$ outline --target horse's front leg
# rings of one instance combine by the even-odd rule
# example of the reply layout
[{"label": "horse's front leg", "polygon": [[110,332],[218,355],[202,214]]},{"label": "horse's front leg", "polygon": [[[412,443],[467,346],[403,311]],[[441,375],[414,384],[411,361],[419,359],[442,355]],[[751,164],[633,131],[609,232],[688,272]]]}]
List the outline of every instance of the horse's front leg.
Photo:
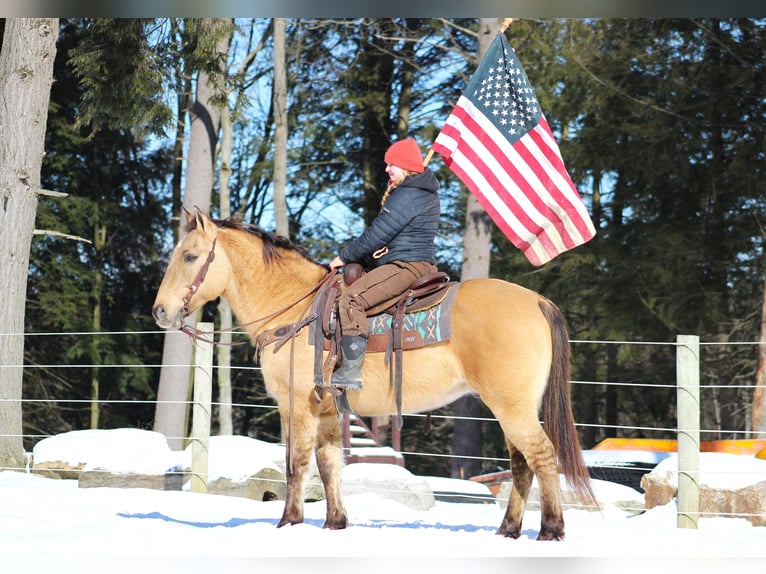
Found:
[{"label": "horse's front leg", "polygon": [[336,412],[331,413],[320,415],[317,439],[316,456],[318,469],[324,486],[327,506],[325,528],[334,529],[345,529],[348,521],[342,498],[342,475],[343,459],[340,422]]},{"label": "horse's front leg", "polygon": [[281,527],[287,524],[296,524],[304,522],[304,486],[315,444],[317,429],[316,416],[308,409],[294,409],[292,422],[291,420],[289,410],[280,408],[280,412],[282,419],[283,433],[287,437],[285,462],[286,486],[286,498],[282,517],[277,526]]}]

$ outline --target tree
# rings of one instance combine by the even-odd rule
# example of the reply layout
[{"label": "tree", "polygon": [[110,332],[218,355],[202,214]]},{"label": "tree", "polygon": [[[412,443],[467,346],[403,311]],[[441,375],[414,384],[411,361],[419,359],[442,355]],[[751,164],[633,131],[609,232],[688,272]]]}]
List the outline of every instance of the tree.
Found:
[{"label": "tree", "polygon": [[0,468],[24,468],[21,407],[23,369],[24,325],[26,291],[30,246],[34,228],[37,205],[37,195],[40,191],[40,173],[44,150],[45,129],[58,33],[58,19],[19,18],[6,20],[0,53],[0,130],[0,288],[3,294],[0,310],[0,362],[5,368],[0,369]]},{"label": "tree", "polygon": [[[154,398],[152,369],[140,366],[159,362],[156,344],[162,340],[158,335],[140,335],[130,331],[146,331],[154,326],[149,310],[154,296],[145,286],[157,283],[162,270],[156,257],[168,227],[162,205],[167,196],[163,192],[172,156],[167,146],[145,146],[128,129],[103,126],[97,130],[77,123],[84,88],[76,76],[72,55],[89,40],[90,28],[83,20],[63,20],[60,26],[49,107],[41,180],[43,188],[67,191],[66,199],[42,195],[37,207],[37,231],[31,247],[27,292],[25,357],[24,388],[23,421],[26,435],[57,433],[73,428],[148,425],[150,410],[144,400]],[[59,405],[48,400],[52,397],[84,402]],[[126,365],[118,369],[103,369],[99,365]],[[34,444],[31,436],[24,439],[28,449]],[[56,338],[34,335],[56,332]],[[116,404],[109,401],[115,397],[125,400]],[[65,369],[55,367],[62,364],[71,366]]]},{"label": "tree", "polygon": [[[483,451],[482,422],[478,420],[486,409],[477,397],[468,394],[454,402],[454,414],[456,418],[453,424],[451,470],[451,477],[466,478],[479,474],[481,470],[481,456]],[[489,277],[490,255],[492,221],[473,194],[468,194],[467,201],[465,227],[463,235],[463,259],[460,280],[465,281],[471,279]],[[495,18],[481,18],[479,24],[477,61],[480,62],[500,28],[500,21]],[[467,454],[470,458],[458,458]]]},{"label": "tree", "polygon": [[762,433],[766,433],[766,417],[763,410],[764,402],[764,390],[766,387],[766,288],[765,286],[762,308],[761,329],[757,368],[754,382],[755,388],[753,395],[753,403],[752,426],[753,430]]},{"label": "tree", "polygon": [[286,23],[284,18],[274,18],[274,56],[273,104],[275,120],[274,165],[274,205],[276,228],[277,233],[286,237],[290,237],[285,194],[286,179],[288,128],[286,62],[285,45]]},{"label": "tree", "polygon": [[[196,99],[190,112],[192,117],[183,207],[191,213],[196,206],[209,213],[212,202],[216,147],[220,122],[220,99],[223,87],[221,77],[225,72],[229,43],[231,38],[232,22],[228,19],[204,19],[200,24],[198,40],[203,50],[208,56],[207,66],[200,70],[197,80]],[[163,365],[159,384],[154,429],[166,435],[169,445],[175,450],[182,450],[186,433],[189,391],[191,379],[192,347],[186,335],[177,332],[166,334],[163,352]],[[179,238],[184,237],[183,214],[179,213]],[[198,313],[187,319],[194,324]]]},{"label": "tree", "polygon": [[[754,341],[759,335],[764,273],[762,224],[759,220],[764,202],[762,124],[751,119],[764,117],[764,76],[759,54],[766,40],[762,20],[607,19],[519,22],[531,31],[520,57],[530,73],[543,109],[560,141],[566,165],[586,200],[590,200],[599,237],[531,273],[500,247],[493,255],[494,271],[544,293],[562,306],[570,323],[570,335],[577,339],[673,341],[678,333],[694,333],[715,344],[703,348],[703,428],[720,430],[720,437],[734,438],[738,429],[749,430],[749,402],[755,365],[752,347],[726,344],[730,341]],[[640,387],[573,385],[576,418],[605,428],[590,428],[583,445],[590,445],[627,424],[673,426],[674,390],[663,388],[674,369],[672,346],[607,345],[575,345],[573,378],[588,381],[638,381],[659,386],[648,393]]]}]

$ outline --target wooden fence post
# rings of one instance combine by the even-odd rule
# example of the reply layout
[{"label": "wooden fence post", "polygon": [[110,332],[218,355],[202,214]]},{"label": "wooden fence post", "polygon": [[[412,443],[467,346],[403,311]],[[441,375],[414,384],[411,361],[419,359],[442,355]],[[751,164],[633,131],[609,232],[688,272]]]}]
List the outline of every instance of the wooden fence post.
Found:
[{"label": "wooden fence post", "polygon": [[213,350],[212,338],[213,324],[208,322],[199,322],[196,326],[202,337],[210,337],[210,343],[199,338],[195,338],[192,425],[191,433],[192,461],[191,492],[208,493],[208,457],[211,420],[212,384]]},{"label": "wooden fence post", "polygon": [[677,428],[678,473],[677,510],[677,528],[697,528],[699,515],[699,486],[700,418],[699,387],[699,337],[692,335],[677,335]]}]

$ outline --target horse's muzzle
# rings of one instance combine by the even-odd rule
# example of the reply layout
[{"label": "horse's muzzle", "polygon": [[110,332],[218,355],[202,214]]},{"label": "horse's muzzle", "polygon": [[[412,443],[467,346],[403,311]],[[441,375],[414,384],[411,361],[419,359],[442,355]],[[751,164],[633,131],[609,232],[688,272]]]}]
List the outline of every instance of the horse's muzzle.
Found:
[{"label": "horse's muzzle", "polygon": [[158,326],[164,329],[175,328],[179,328],[182,324],[180,311],[173,316],[169,317],[166,309],[163,304],[158,304],[152,307],[152,314]]}]

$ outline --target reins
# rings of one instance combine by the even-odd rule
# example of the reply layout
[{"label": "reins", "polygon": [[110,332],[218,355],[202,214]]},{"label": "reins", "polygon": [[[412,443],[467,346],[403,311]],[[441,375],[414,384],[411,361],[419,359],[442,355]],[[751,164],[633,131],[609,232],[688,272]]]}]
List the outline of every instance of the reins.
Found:
[{"label": "reins", "polygon": [[[189,288],[183,300],[181,331],[191,337],[210,344],[222,346],[234,346],[248,343],[244,341],[228,343],[215,342],[214,335],[229,332],[236,332],[243,328],[275,318],[286,312],[305,299],[316,292],[337,273],[337,269],[333,269],[308,291],[299,298],[282,308],[268,315],[237,326],[208,332],[204,332],[189,324],[182,321],[190,315],[189,303],[192,297],[196,293],[206,277],[210,265],[215,258],[216,237],[206,259]],[[305,325],[305,321],[299,321],[293,330],[293,336]],[[202,335],[212,335],[212,340]]]}]

